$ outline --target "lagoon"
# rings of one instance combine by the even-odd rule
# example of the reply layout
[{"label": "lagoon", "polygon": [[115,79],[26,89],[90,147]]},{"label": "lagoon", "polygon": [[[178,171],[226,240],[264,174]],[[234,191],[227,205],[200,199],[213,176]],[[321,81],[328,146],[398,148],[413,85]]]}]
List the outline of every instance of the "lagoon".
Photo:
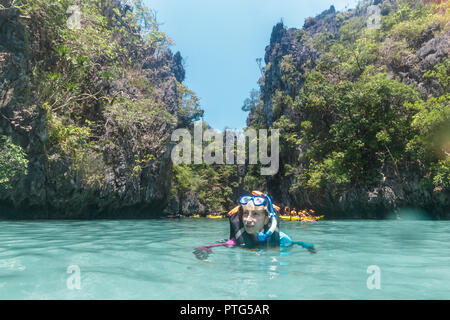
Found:
[{"label": "lagoon", "polygon": [[278,250],[262,250],[252,251],[239,248],[214,248],[208,262],[198,261],[192,253],[195,247],[209,244],[228,237],[229,225],[227,220],[187,219],[56,221],[0,221],[0,299],[223,299],[450,299],[450,221],[356,220],[326,220],[315,223],[302,223],[295,221],[281,221],[281,229],[294,239],[314,243],[317,249],[315,256],[299,246],[281,254]]}]

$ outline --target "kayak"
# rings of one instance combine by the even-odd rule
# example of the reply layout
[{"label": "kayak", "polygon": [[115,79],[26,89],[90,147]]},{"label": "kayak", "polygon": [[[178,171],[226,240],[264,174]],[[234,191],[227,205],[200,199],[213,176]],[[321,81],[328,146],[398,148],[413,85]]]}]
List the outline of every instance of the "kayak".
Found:
[{"label": "kayak", "polygon": [[223,217],[222,216],[210,215],[205,216],[210,219],[222,219]]},{"label": "kayak", "polygon": [[291,221],[300,220],[300,217],[298,216],[291,216],[281,215],[279,216],[280,220],[289,221]]},{"label": "kayak", "polygon": [[192,218],[200,218],[200,215],[193,215]]},{"label": "kayak", "polygon": [[315,216],[304,218],[305,219],[310,219],[319,220],[323,218],[325,216],[323,215],[319,216]]},{"label": "kayak", "polygon": [[306,217],[294,216],[280,215],[279,218],[284,221],[298,221],[311,222],[319,220],[323,218],[324,216],[325,215],[319,216]]}]

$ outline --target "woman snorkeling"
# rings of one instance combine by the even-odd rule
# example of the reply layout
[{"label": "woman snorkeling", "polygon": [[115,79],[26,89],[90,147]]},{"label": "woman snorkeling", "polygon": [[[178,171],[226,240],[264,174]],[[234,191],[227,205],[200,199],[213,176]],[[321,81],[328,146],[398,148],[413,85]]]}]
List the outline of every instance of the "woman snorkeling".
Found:
[{"label": "woman snorkeling", "polygon": [[226,241],[196,248],[194,253],[198,259],[205,260],[213,247],[222,246],[226,246],[230,247],[239,246],[246,248],[286,248],[296,244],[305,248],[312,253],[316,252],[314,245],[300,241],[292,241],[289,236],[279,230],[279,219],[274,207],[279,208],[273,205],[270,196],[258,191],[253,191],[251,195],[244,195],[239,198],[239,206],[235,207],[228,213],[230,224],[230,238]]}]

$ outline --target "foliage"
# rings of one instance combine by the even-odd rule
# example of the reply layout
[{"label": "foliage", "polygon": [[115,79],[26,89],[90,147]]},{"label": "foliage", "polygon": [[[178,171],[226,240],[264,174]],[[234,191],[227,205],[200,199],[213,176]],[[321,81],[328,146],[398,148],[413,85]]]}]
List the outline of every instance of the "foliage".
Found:
[{"label": "foliage", "polygon": [[[336,196],[352,187],[373,187],[379,185],[387,176],[400,182],[413,172],[422,178],[422,188],[448,189],[450,143],[449,59],[445,59],[423,74],[423,82],[429,81],[440,86],[440,93],[425,98],[414,86],[401,83],[392,72],[409,72],[418,61],[416,50],[424,41],[448,31],[448,4],[424,4],[419,1],[401,0],[394,3],[382,3],[382,24],[380,29],[367,29],[364,15],[337,14],[336,19],[339,30],[337,39],[326,31],[312,35],[304,29],[295,31],[295,40],[305,46],[311,43],[321,54],[312,69],[294,64],[294,53],[286,54],[279,65],[279,78],[281,85],[271,89],[273,127],[280,130],[280,154],[282,166],[282,174],[292,179],[290,192],[305,191],[319,195],[327,193]],[[264,124],[265,115],[262,111],[262,102],[251,99],[250,126],[255,128]],[[273,69],[270,75],[266,72],[264,76],[273,76]],[[263,93],[254,92],[255,97]]]},{"label": "foliage", "polygon": [[[7,4],[21,10],[21,23],[25,26],[32,51],[30,64],[33,88],[39,112],[45,116],[45,132],[43,139],[47,160],[52,168],[65,168],[64,177],[72,177],[77,185],[95,189],[104,186],[105,168],[125,165],[120,174],[124,174],[128,183],[138,190],[143,177],[147,177],[157,170],[169,135],[176,126],[188,126],[203,115],[195,93],[179,82],[171,70],[174,62],[169,47],[173,42],[159,29],[156,13],[147,8],[142,0],[98,0],[74,2],[70,0],[15,0]],[[79,28],[69,25],[69,20],[74,17],[73,5],[79,9],[80,15]],[[169,99],[166,94],[174,94]]]},{"label": "foliage", "polygon": [[27,175],[28,161],[27,156],[23,149],[19,146],[13,143],[12,142],[10,137],[0,136],[0,189],[11,189],[16,179],[22,175]]},{"label": "foliage", "polygon": [[209,212],[225,212],[234,202],[234,192],[238,186],[238,179],[236,171],[236,165],[208,165],[204,164],[198,165],[190,165],[182,164],[180,165],[174,165],[172,187],[172,195],[178,195],[179,200],[183,201],[188,193],[196,195],[199,201],[206,207]]},{"label": "foliage", "polygon": [[177,90],[179,94],[178,109],[177,115],[179,119],[180,125],[185,127],[189,125],[193,121],[198,121],[203,115],[203,110],[199,108],[199,99],[194,92],[189,89],[185,86],[177,82]]},{"label": "foliage", "polygon": [[345,183],[351,183],[355,185],[370,185],[377,181],[377,169],[388,161],[396,168],[404,153],[404,147],[412,133],[408,126],[410,116],[403,104],[417,100],[418,95],[413,89],[394,80],[389,79],[383,74],[364,76],[354,83],[347,81],[340,84],[331,84],[326,81],[324,76],[319,73],[312,72],[307,78],[305,85],[302,89],[302,102],[299,107],[305,115],[307,122],[303,122],[303,131],[299,136],[311,146],[303,156],[307,166],[303,179],[298,187],[312,187],[317,188],[324,185],[326,181],[339,185]]},{"label": "foliage", "polygon": [[[171,191],[172,197],[176,196],[180,202],[187,200],[187,193],[190,197],[195,196],[200,203],[205,206],[208,212],[226,212],[235,202],[236,191],[241,187],[243,178],[242,173],[239,173],[239,165],[235,164],[224,164],[226,165],[216,164],[210,165],[203,163],[201,164],[181,164],[173,166],[173,175]],[[210,141],[203,141],[203,151],[209,145]],[[206,123],[202,123],[203,132],[210,128]],[[191,142],[191,149],[194,150],[193,140]]]},{"label": "foliage", "polygon": [[257,90],[253,89],[250,93],[250,97],[245,100],[243,106],[242,105],[242,110],[245,112],[255,112],[258,107],[259,107],[260,101],[259,93]]}]

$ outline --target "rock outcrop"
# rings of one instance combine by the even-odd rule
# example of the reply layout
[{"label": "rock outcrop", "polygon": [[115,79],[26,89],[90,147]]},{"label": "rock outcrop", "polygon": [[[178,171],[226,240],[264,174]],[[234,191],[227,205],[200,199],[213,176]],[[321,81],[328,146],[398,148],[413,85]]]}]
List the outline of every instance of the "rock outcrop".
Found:
[{"label": "rock outcrop", "polygon": [[[431,191],[420,187],[420,178],[412,167],[410,172],[402,172],[402,178],[398,178],[393,172],[392,168],[381,168],[383,178],[375,187],[350,187],[337,194],[326,192],[314,195],[303,189],[292,189],[296,176],[286,176],[283,167],[287,164],[297,166],[297,174],[303,171],[303,163],[298,161],[299,155],[308,150],[308,145],[299,145],[294,154],[284,155],[280,160],[281,171],[276,175],[268,178],[269,191],[281,202],[298,208],[313,207],[319,212],[331,218],[382,218],[386,213],[398,211],[404,208],[419,208],[428,212],[435,218],[450,218],[450,191],[437,188]],[[298,121],[287,108],[274,115],[274,99],[276,91],[280,91],[294,99],[299,94],[305,80],[304,75],[315,67],[323,53],[318,46],[310,44],[320,36],[327,41],[334,40],[339,41],[341,36],[339,30],[343,23],[349,19],[359,16],[361,21],[365,21],[368,12],[360,7],[341,13],[335,11],[334,6],[317,16],[306,19],[303,29],[287,28],[281,23],[274,25],[269,45],[265,49],[266,71],[260,80],[262,107],[266,126],[271,127],[282,115]],[[442,88],[435,80],[424,77],[424,73],[443,61],[449,55],[450,33],[435,33],[439,25],[432,25],[424,30],[419,37],[414,38],[414,42],[407,45],[415,50],[408,50],[393,59],[388,53],[390,45],[397,46],[395,50],[399,50],[399,39],[383,39],[383,46],[380,50],[383,55],[377,60],[384,66],[389,77],[412,86],[422,94],[423,99],[443,94]],[[298,87],[292,87],[292,83],[283,78],[282,64],[283,58],[289,56],[299,78],[295,82]],[[385,15],[396,8],[396,1],[376,1],[382,7],[381,14]],[[256,117],[251,112],[248,119],[248,124]]]},{"label": "rock outcrop", "polygon": [[[173,54],[169,49],[162,47],[147,47],[145,52],[130,52],[128,57],[134,67],[125,69],[122,77],[108,78],[106,66],[109,62],[100,54],[97,61],[93,61],[89,80],[79,85],[81,93],[77,98],[80,103],[77,111],[64,110],[65,103],[59,101],[61,108],[49,108],[42,96],[36,73],[49,74],[54,70],[55,78],[61,70],[56,68],[66,62],[61,55],[55,54],[55,47],[50,44],[61,40],[52,37],[59,36],[45,30],[45,22],[32,19],[17,8],[10,7],[0,11],[0,135],[10,136],[13,142],[23,148],[29,161],[28,174],[20,177],[11,190],[0,190],[0,217],[13,219],[20,218],[141,218],[158,216],[166,206],[169,198],[172,171],[170,135],[174,129],[197,117],[201,111],[194,106],[187,114],[181,105],[185,88],[182,84],[185,74],[180,53]],[[123,33],[130,32],[122,41],[135,37],[139,50],[145,46],[130,26],[121,24]],[[125,12],[119,1],[109,4],[118,8],[120,12]],[[120,27],[118,20],[110,17],[110,23],[117,23],[112,27]],[[82,61],[87,62],[84,57],[74,57],[75,62]]]}]

